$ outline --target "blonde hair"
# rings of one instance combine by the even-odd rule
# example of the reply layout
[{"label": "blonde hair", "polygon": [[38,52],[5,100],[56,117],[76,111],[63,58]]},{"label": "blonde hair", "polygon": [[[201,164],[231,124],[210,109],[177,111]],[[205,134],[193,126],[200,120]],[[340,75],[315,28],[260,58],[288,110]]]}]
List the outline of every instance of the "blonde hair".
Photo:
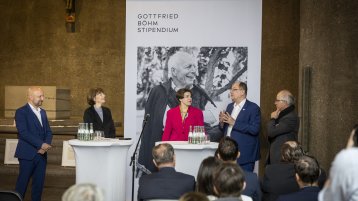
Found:
[{"label": "blonde hair", "polygon": [[104,201],[104,194],[103,190],[96,186],[96,185],[88,183],[83,183],[81,184],[77,184],[72,186],[68,189],[65,192],[62,197],[62,201]]}]

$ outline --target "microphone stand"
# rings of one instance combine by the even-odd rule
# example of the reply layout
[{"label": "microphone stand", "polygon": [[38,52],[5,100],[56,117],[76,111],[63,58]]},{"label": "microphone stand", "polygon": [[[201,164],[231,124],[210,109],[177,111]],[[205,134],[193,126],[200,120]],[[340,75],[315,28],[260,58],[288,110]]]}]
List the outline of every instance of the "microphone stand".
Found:
[{"label": "microphone stand", "polygon": [[135,173],[136,166],[135,159],[136,153],[143,134],[145,126],[146,126],[149,116],[149,114],[148,114],[144,117],[142,130],[139,137],[134,151],[132,156],[131,157],[131,161],[129,166],[132,166],[132,193],[131,191],[132,195],[132,201],[134,201],[134,189]]}]

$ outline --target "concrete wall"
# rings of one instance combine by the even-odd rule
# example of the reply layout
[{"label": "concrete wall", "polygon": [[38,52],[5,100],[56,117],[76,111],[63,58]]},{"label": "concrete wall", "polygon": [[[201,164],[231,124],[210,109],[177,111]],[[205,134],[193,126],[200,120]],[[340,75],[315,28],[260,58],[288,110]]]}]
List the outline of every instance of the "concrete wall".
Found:
[{"label": "concrete wall", "polygon": [[0,116],[4,115],[4,85],[46,85],[65,86],[71,88],[72,116],[82,117],[84,109],[87,107],[86,94],[91,87],[101,87],[105,90],[107,97],[107,106],[111,108],[115,121],[123,122],[124,82],[125,6],[125,0],[103,0],[99,1],[91,0],[78,0],[76,10],[76,33],[67,33],[65,25],[65,15],[66,1],[30,0],[24,1],[13,0],[9,1],[0,1],[0,7],[2,11],[0,15],[0,45]]},{"label": "concrete wall", "polygon": [[354,0],[302,0],[300,7],[301,22],[300,35],[300,70],[307,66],[311,67],[312,71],[310,92],[309,90],[310,99],[308,103],[310,109],[309,116],[310,121],[308,127],[308,143],[310,153],[317,157],[324,167],[328,168],[335,154],[345,146],[352,127],[358,120],[358,38],[358,1]]}]

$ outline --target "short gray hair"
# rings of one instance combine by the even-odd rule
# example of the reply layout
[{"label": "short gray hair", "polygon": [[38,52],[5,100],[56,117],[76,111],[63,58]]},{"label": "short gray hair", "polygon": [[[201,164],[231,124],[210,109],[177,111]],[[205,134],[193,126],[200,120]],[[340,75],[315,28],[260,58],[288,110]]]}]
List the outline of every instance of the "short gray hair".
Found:
[{"label": "short gray hair", "polygon": [[83,183],[81,184],[72,185],[69,189],[68,188],[65,192],[62,197],[62,201],[104,201],[104,191],[95,185],[90,183]]},{"label": "short gray hair", "polygon": [[283,94],[283,95],[282,99],[290,106],[295,104],[295,98],[290,91],[286,90],[282,90]]},{"label": "short gray hair", "polygon": [[174,149],[172,145],[168,143],[164,143],[157,145],[153,148],[152,153],[153,158],[157,165],[163,164],[166,163],[174,162]]}]

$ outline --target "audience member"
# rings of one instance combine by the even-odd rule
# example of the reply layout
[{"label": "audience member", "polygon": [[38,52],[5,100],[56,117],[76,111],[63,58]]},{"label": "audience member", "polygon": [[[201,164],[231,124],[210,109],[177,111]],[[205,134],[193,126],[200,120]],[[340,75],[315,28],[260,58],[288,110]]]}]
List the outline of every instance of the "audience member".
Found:
[{"label": "audience member", "polygon": [[62,201],[105,201],[104,194],[103,190],[96,186],[96,185],[88,183],[84,183],[80,184],[77,184],[72,186],[66,190],[62,197]]},{"label": "audience member", "polygon": [[299,190],[299,187],[295,179],[294,162],[298,160],[302,156],[304,155],[303,150],[299,144],[295,141],[287,141],[282,145],[281,152],[281,163],[277,163],[268,165],[265,168],[264,174],[261,187],[263,192],[263,201],[275,201],[279,195],[287,194],[295,192]]},{"label": "audience member", "polygon": [[30,87],[27,92],[28,103],[16,110],[15,116],[16,126],[18,133],[18,144],[16,148],[15,155],[19,162],[19,173],[15,188],[18,193],[24,198],[30,178],[32,180],[31,201],[40,201],[42,196],[46,172],[47,160],[47,153],[51,148],[52,134],[47,117],[45,109],[40,108],[44,100],[44,91],[39,87]]},{"label": "audience member", "polygon": [[318,186],[318,180],[320,173],[320,168],[318,163],[316,159],[312,157],[308,156],[303,156],[294,164],[296,174],[295,175],[296,181],[298,184],[300,188],[301,189],[297,192],[285,195],[281,195],[277,200],[278,201],[317,201],[318,199],[318,194],[320,190]]},{"label": "audience member", "polygon": [[247,100],[247,94],[248,88],[246,84],[242,82],[235,82],[232,86],[230,92],[230,96],[233,102],[228,105],[225,112],[220,112],[219,119],[220,123],[220,127],[225,135],[230,137],[236,141],[239,145],[241,150],[241,157],[237,159],[237,163],[245,170],[253,172],[255,163],[260,157],[260,146],[259,137],[261,121],[261,112],[259,106],[251,101]]},{"label": "audience member", "polygon": [[190,129],[195,127],[193,126],[204,126],[204,121],[203,112],[198,108],[191,106],[192,102],[192,94],[191,90],[186,88],[181,88],[176,93],[176,97],[180,103],[179,106],[173,108],[167,111],[167,116],[163,134],[162,137],[162,141],[188,141],[188,136]]},{"label": "audience member", "polygon": [[347,148],[354,147],[358,147],[358,124],[356,124],[353,128],[351,133],[349,139],[348,138]]},{"label": "audience member", "polygon": [[[275,201],[279,195],[287,194],[299,191],[299,187],[297,183],[295,178],[295,174],[294,163],[301,157],[305,154],[301,146],[298,142],[294,141],[287,141],[282,145],[281,152],[281,162],[279,163],[268,165],[266,165],[261,187],[263,192],[263,201]],[[325,171],[321,168],[321,173],[318,182],[321,189],[326,179]]]},{"label": "audience member", "polygon": [[[226,136],[220,142],[218,148],[218,157],[225,162],[236,164],[236,161],[240,156],[239,146],[236,141]],[[246,185],[246,188],[244,188],[242,193],[242,197],[245,197],[245,195],[250,197],[255,201],[261,201],[261,192],[259,183],[257,175],[255,173],[244,170],[243,171],[244,177]]]},{"label": "audience member", "polygon": [[271,113],[271,119],[267,125],[268,135],[268,139],[270,146],[267,159],[267,164],[272,164],[279,163],[281,160],[280,150],[283,143],[287,141],[297,141],[297,135],[299,127],[299,120],[298,116],[295,111],[295,99],[291,93],[286,90],[282,90],[277,94],[275,102],[276,107],[275,111]]},{"label": "audience member", "polygon": [[105,95],[103,89],[99,88],[95,88],[97,89],[90,89],[90,90],[87,97],[87,101],[90,106],[86,109],[84,113],[83,120],[86,123],[93,123],[93,129],[96,131],[104,131],[104,136],[107,138],[115,138],[115,128],[110,109],[106,107],[102,106],[105,102]]},{"label": "audience member", "polygon": [[153,161],[156,166],[159,170],[157,172],[140,177],[139,182],[138,196],[138,200],[161,199],[178,199],[184,194],[195,190],[195,179],[193,176],[178,172],[176,172],[175,167],[175,158],[174,149],[171,145],[167,143],[163,143],[158,145],[154,147],[152,151]]},{"label": "audience member", "polygon": [[206,196],[205,194],[198,192],[188,192],[190,193],[186,193],[180,197],[179,201],[209,201],[209,200]]},{"label": "audience member", "polygon": [[353,148],[346,149],[339,152],[336,156],[333,162],[330,171],[329,178],[326,183],[324,188],[319,194],[319,201],[358,201],[358,162],[357,158],[358,154],[358,147],[351,147]]},{"label": "audience member", "polygon": [[214,190],[216,194],[219,198],[218,197],[217,201],[246,201],[253,200],[249,197],[245,196],[245,197],[241,196],[241,192],[245,187],[245,180],[244,175],[242,170],[237,164],[231,163],[223,163],[215,170],[214,175]]},{"label": "audience member", "polygon": [[211,156],[209,157],[208,157],[202,161],[198,171],[197,178],[197,191],[203,193],[207,196],[209,200],[215,200],[217,199],[214,193],[213,186],[213,175],[215,168],[221,164],[221,160],[215,157]]}]

